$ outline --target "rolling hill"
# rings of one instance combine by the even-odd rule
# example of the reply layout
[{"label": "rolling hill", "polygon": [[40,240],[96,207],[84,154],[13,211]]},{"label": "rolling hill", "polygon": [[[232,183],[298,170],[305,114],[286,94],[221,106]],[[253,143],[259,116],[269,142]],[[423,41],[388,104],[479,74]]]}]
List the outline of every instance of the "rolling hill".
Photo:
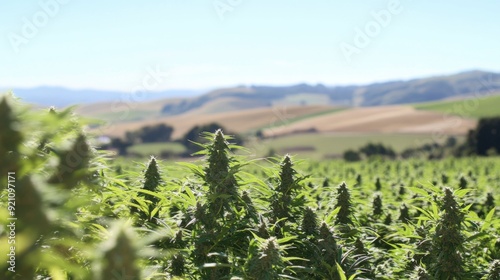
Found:
[{"label": "rolling hill", "polygon": [[466,118],[462,118],[458,124],[455,119],[438,112],[425,111],[417,110],[410,106],[399,106],[386,106],[355,108],[338,112],[331,114],[326,114],[304,119],[285,126],[271,128],[264,130],[264,135],[271,137],[276,137],[300,133],[306,131],[311,131],[319,133],[408,133],[430,134],[461,135],[467,133],[468,130],[475,127],[477,121]]},{"label": "rolling hill", "polygon": [[484,96],[480,98],[473,98],[460,100],[456,100],[433,102],[413,105],[416,109],[440,112],[447,114],[457,115],[459,116],[475,118],[498,116],[500,116],[500,95],[494,95],[490,96]]},{"label": "rolling hill", "polygon": [[[416,79],[405,81],[396,81],[356,86],[341,86],[329,87],[321,84],[315,85],[301,84],[283,87],[255,86],[219,89],[197,97],[182,100],[174,104],[167,104],[162,110],[163,115],[176,115],[203,107],[212,102],[219,102],[219,106],[228,110],[233,110],[274,106],[282,104],[305,105],[311,105],[318,104],[338,106],[379,106],[434,101],[455,98],[461,98],[493,91],[500,91],[500,74],[480,71],[470,71],[453,75]],[[220,105],[220,100],[225,100],[225,106]]]},{"label": "rolling hill", "polygon": [[[499,114],[500,94],[478,99],[466,99],[471,96],[500,93],[500,74],[477,71],[472,71],[446,76],[354,86],[297,85],[276,87],[264,86],[244,86],[220,89],[201,95],[196,92],[168,92],[151,94],[140,102],[122,102],[125,93],[70,91],[63,89],[46,88],[42,91],[15,91],[26,100],[47,105],[65,105],[79,103],[77,113],[108,121],[108,124],[94,129],[97,134],[121,138],[128,131],[139,129],[144,126],[164,123],[174,127],[173,139],[180,139],[192,126],[216,122],[235,133],[250,134],[260,129],[267,138],[258,145],[262,151],[256,154],[266,154],[271,148],[281,152],[336,155],[347,147],[357,147],[370,141],[378,140],[399,148],[415,145],[416,140],[434,141],[435,135],[464,135],[477,124],[475,118]],[[137,151],[149,153],[160,147],[154,146],[135,147]],[[459,124],[449,116],[449,112],[461,115]],[[333,149],[328,145],[338,145],[338,150]],[[86,101],[100,101],[94,104]]]},{"label": "rolling hill", "polygon": [[[105,103],[85,105],[77,109],[79,113],[111,121],[111,124],[101,128],[101,133],[111,136],[123,136],[126,131],[136,130],[143,126],[164,123],[174,127],[174,138],[179,138],[193,126],[217,122],[235,133],[249,133],[261,128],[266,136],[281,136],[307,132],[330,133],[395,133],[432,134],[437,132],[449,135],[462,135],[475,126],[476,120],[466,118],[473,115],[464,115],[459,125],[452,122],[443,111],[442,104],[456,104],[448,99],[464,98],[480,91],[489,92],[497,86],[496,80],[500,75],[486,72],[474,71],[455,75],[369,85],[365,86],[329,87],[322,85],[313,86],[304,84],[287,87],[268,87],[258,86],[221,89],[196,97],[158,100],[146,102],[129,104],[120,110],[111,110],[113,103]],[[424,103],[411,106],[394,105],[388,106],[382,104],[426,100],[449,100],[441,103]],[[478,112],[490,112],[496,109],[491,101],[480,101]],[[363,100],[361,104],[367,106],[348,109],[354,99]],[[373,103],[379,106],[368,106]]]}]

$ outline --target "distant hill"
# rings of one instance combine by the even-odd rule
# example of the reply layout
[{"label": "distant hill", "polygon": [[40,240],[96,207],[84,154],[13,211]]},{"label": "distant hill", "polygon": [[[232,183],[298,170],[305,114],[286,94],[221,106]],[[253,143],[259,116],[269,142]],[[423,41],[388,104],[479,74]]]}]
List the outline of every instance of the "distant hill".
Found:
[{"label": "distant hill", "polygon": [[[195,98],[182,100],[176,103],[167,104],[161,112],[166,115],[172,115],[181,114],[198,108],[211,107],[219,108],[223,110],[231,110],[246,109],[264,107],[270,107],[278,105],[287,105],[291,106],[302,105],[333,105],[350,106],[352,97],[349,95],[349,91],[342,88],[329,88],[321,84],[315,85],[300,84],[298,85],[278,87],[264,86],[241,87],[221,89],[213,91]],[[210,111],[205,112],[210,113]]]},{"label": "distant hill", "polygon": [[470,71],[453,75],[433,77],[420,79],[415,79],[408,81],[399,81],[368,85],[359,89],[363,98],[362,106],[371,106],[425,102],[454,98],[460,98],[474,95],[500,91],[500,74],[496,73],[480,71]]},{"label": "distant hill", "polygon": [[[492,92],[500,92],[500,74],[481,71],[470,71],[452,75],[417,79],[405,81],[395,81],[355,86],[337,86],[331,87],[320,84],[316,85],[301,84],[290,86],[275,87],[265,86],[236,87],[216,90],[194,98],[181,100],[165,105],[162,110],[163,115],[175,115],[205,107],[214,107],[220,110],[233,110],[273,106],[278,105],[314,105],[359,106],[371,106],[392,105],[434,101],[455,98],[462,98],[476,94],[482,94]],[[208,105],[214,103],[218,105]]]},{"label": "distant hill", "polygon": [[[475,94],[482,94],[494,92],[500,92],[500,74],[482,71],[469,71],[452,75],[423,78],[401,81],[393,81],[364,85],[336,86],[300,84],[288,86],[263,86],[257,85],[218,89],[204,94],[198,90],[173,90],[147,93],[142,100],[143,106],[136,105],[137,109],[122,120],[144,119],[149,117],[170,116],[191,112],[207,114],[277,106],[325,105],[334,106],[353,107],[393,105],[466,98]],[[29,102],[44,106],[52,105],[60,107],[76,104],[85,105],[85,111],[95,112],[94,116],[110,119],[115,118],[116,112],[111,112],[111,102],[127,99],[129,93],[94,90],[73,90],[57,87],[40,87],[29,89],[14,89],[14,94]],[[98,106],[100,110],[93,110],[94,103]]]},{"label": "distant hill", "polygon": [[[12,89],[15,95],[27,102],[30,103],[42,106],[49,106],[64,107],[79,104],[85,104],[126,100],[129,93],[125,92],[87,89],[76,90],[60,87],[37,87],[35,88],[16,88]],[[196,96],[203,92],[199,90],[166,90],[168,91],[154,92],[149,92],[143,95],[140,95],[142,99],[139,101],[149,101],[159,99],[183,97],[184,98]]]}]

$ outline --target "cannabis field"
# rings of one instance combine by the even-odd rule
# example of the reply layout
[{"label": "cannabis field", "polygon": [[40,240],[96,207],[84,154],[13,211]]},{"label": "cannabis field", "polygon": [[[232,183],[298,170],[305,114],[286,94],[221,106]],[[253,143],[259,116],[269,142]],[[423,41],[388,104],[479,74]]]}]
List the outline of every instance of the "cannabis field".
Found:
[{"label": "cannabis field", "polygon": [[83,131],[87,123],[68,110],[33,111],[11,99],[4,98],[0,103],[0,178],[2,183],[0,205],[0,279],[11,279],[294,279],[500,279],[500,161],[498,157],[447,159],[439,161],[407,160],[371,160],[354,163],[339,161],[299,161],[290,156],[253,160],[232,153],[237,148],[221,130],[205,134],[209,142],[199,146],[201,159],[183,163],[161,162],[152,157],[141,162],[117,160],[108,152],[96,150],[92,137]]}]

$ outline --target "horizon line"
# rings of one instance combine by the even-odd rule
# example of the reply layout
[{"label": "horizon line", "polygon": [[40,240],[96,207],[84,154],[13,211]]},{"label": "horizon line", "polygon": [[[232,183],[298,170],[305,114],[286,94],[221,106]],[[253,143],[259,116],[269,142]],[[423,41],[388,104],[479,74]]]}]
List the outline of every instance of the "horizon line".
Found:
[{"label": "horizon line", "polygon": [[[500,74],[500,72],[478,69],[469,69],[471,70],[466,70],[445,74],[424,75],[416,77],[404,79],[405,78],[397,78],[382,80],[368,82],[327,84],[323,82],[305,82],[305,81],[276,84],[268,83],[254,83],[250,84],[242,83],[238,83],[230,85],[224,85],[201,87],[197,87],[189,88],[185,87],[167,88],[159,90],[149,90],[146,92],[155,93],[160,93],[168,91],[193,91],[208,92],[220,89],[235,88],[243,87],[247,88],[263,86],[276,87],[283,87],[301,85],[306,85],[315,86],[321,85],[332,88],[336,87],[365,86],[384,83],[397,82],[406,82],[414,80],[444,77],[476,72],[481,72],[491,74]],[[85,87],[75,87],[60,85],[48,85],[24,86],[0,86],[0,92],[5,92],[19,90],[27,90],[41,88],[56,88],[74,91],[106,91],[120,93],[133,93],[132,91],[116,89]]]}]

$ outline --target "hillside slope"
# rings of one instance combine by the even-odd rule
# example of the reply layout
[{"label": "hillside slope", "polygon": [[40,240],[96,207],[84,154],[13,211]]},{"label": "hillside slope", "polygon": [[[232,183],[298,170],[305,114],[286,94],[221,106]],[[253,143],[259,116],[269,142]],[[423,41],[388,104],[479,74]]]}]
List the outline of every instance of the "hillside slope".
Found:
[{"label": "hillside slope", "polygon": [[475,98],[459,100],[434,102],[413,105],[416,109],[434,111],[461,116],[475,118],[498,116],[500,116],[500,95],[494,95],[492,96],[487,96],[480,98]]},{"label": "hillside slope", "polygon": [[233,110],[274,106],[280,104],[292,104],[296,105],[305,104],[327,104],[335,106],[377,106],[402,104],[433,101],[454,98],[460,98],[493,91],[500,91],[500,74],[480,71],[470,71],[452,75],[416,79],[405,81],[395,81],[356,86],[341,86],[329,87],[321,84],[315,85],[301,84],[283,87],[255,86],[220,89],[201,96],[183,100],[175,104],[169,104],[163,107],[162,113],[166,115],[176,115],[205,106],[212,102],[218,102],[220,107],[227,107]]},{"label": "hillside slope", "polygon": [[417,110],[410,106],[379,106],[377,107],[355,108],[350,110],[346,110],[333,114],[328,114],[302,120],[285,126],[267,129],[263,132],[266,136],[273,137],[287,135],[305,131],[311,131],[323,133],[337,133],[341,132],[358,133],[392,133],[449,134],[454,134],[458,135],[467,133],[468,130],[474,128],[476,124],[475,120],[463,118],[458,123],[456,118],[448,117],[442,113]]}]

